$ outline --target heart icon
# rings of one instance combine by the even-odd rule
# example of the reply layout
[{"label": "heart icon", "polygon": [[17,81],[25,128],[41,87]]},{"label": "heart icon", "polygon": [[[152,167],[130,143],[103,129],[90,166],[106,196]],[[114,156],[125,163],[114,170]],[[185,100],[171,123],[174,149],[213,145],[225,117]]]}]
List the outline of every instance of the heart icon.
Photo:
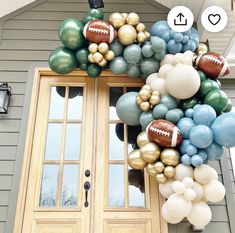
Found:
[{"label": "heart icon", "polygon": [[209,22],[214,25],[214,26],[218,24],[221,19],[221,16],[218,14],[209,14],[208,17]]}]

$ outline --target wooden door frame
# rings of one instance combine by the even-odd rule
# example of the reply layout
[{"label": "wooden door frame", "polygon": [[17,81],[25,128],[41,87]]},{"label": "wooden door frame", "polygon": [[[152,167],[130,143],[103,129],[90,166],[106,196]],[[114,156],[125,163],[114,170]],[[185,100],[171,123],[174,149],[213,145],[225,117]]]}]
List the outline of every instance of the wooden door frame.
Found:
[{"label": "wooden door frame", "polygon": [[[32,92],[30,104],[28,121],[27,126],[27,130],[25,143],[24,150],[23,160],[20,179],[19,190],[17,199],[17,203],[15,215],[15,219],[14,224],[13,233],[21,233],[22,231],[23,224],[27,190],[29,175],[31,159],[32,146],[32,142],[36,120],[38,103],[40,86],[41,78],[42,76],[55,77],[63,77],[68,80],[70,76],[71,77],[88,77],[87,73],[78,69],[75,70],[69,74],[64,75],[60,75],[52,71],[47,67],[36,67],[34,72]],[[160,210],[159,208],[159,213],[161,225],[161,233],[167,233],[168,229],[167,224],[161,216]],[[115,77],[119,77],[119,75],[115,75],[110,71],[102,71],[101,78],[110,76]],[[161,195],[160,202],[160,206],[162,206],[164,202],[164,199]]]}]

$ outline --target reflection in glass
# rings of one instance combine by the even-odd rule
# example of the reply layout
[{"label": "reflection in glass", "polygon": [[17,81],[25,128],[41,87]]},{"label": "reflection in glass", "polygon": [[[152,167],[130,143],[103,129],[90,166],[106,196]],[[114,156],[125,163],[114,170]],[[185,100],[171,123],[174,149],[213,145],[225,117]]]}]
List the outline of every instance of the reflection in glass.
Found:
[{"label": "reflection in glass", "polygon": [[65,151],[65,160],[79,160],[80,154],[80,138],[81,128],[81,124],[67,124],[66,133]]},{"label": "reflection in glass", "polygon": [[77,206],[77,195],[79,179],[79,165],[64,165],[63,177],[62,186],[62,196],[61,205],[64,207],[73,207]]},{"label": "reflection in glass", "polygon": [[44,165],[43,172],[42,180],[40,197],[40,201],[39,206],[42,207],[55,207],[56,205],[57,187],[57,182],[59,165]]},{"label": "reflection in glass", "polygon": [[108,202],[109,207],[124,207],[124,165],[114,164],[110,165],[109,166],[109,198]]},{"label": "reflection in glass", "polygon": [[131,169],[129,167],[128,174],[128,178],[129,184],[128,188],[129,196],[129,206],[132,207],[145,207],[145,186],[144,177],[144,173],[143,171]]},{"label": "reflection in glass", "polygon": [[61,142],[62,128],[62,124],[56,123],[49,123],[48,125],[46,143],[45,156],[45,160],[59,160],[60,158],[60,148]]},{"label": "reflection in glass", "polygon": [[69,87],[69,92],[68,109],[68,119],[72,119],[81,120],[82,118],[83,100],[83,87]]},{"label": "reflection in glass", "polygon": [[[116,124],[110,124],[109,127],[109,160],[123,160],[124,158],[124,142],[119,139],[124,137],[125,136],[121,134],[116,133]],[[120,136],[118,138],[117,134]]]},{"label": "reflection in glass", "polygon": [[59,87],[52,87],[51,90],[50,110],[49,115],[49,119],[63,119],[64,115],[64,104],[65,90],[66,88],[62,86],[57,86]]},{"label": "reflection in glass", "polygon": [[116,113],[116,104],[119,98],[123,93],[123,88],[121,87],[110,87],[110,91],[109,104],[110,108],[109,106],[109,116],[110,120],[119,120],[119,119]]}]

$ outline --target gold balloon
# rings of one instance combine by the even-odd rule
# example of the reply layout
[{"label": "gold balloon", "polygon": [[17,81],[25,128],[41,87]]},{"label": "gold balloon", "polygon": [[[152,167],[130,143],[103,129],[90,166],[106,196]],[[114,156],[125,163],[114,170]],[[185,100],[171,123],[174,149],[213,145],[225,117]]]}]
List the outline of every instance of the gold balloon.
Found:
[{"label": "gold balloon", "polygon": [[147,84],[144,85],[144,87],[143,85],[141,89],[143,89],[147,90],[151,92],[152,90],[152,88]]},{"label": "gold balloon", "polygon": [[147,164],[147,162],[146,161],[142,159],[141,155],[140,150],[133,150],[130,154],[129,152],[128,160],[128,164],[134,169],[141,170],[145,168]]},{"label": "gold balloon", "polygon": [[152,105],[156,105],[160,103],[160,97],[158,95],[154,95],[152,94],[149,100],[150,104]]},{"label": "gold balloon", "polygon": [[205,43],[199,43],[199,45],[197,49],[196,50],[196,54],[199,55],[203,54],[208,52],[208,49]]},{"label": "gold balloon", "polygon": [[175,168],[172,166],[166,166],[163,173],[167,178],[171,178],[175,176]]},{"label": "gold balloon", "polygon": [[147,173],[151,176],[156,176],[157,173],[154,167],[154,164],[149,163],[146,168],[147,169]]},{"label": "gold balloon", "polygon": [[136,29],[131,25],[123,25],[123,26],[119,28],[118,33],[118,37],[121,44],[125,45],[129,45],[134,43],[136,39],[137,35]]},{"label": "gold balloon", "polygon": [[155,163],[154,166],[156,172],[158,173],[162,173],[165,167],[165,165],[161,162],[159,161]]},{"label": "gold balloon", "polygon": [[146,131],[143,131],[138,135],[137,140],[137,144],[140,148],[145,145],[145,144],[149,142],[149,139],[148,139]]},{"label": "gold balloon", "polygon": [[165,183],[167,179],[164,175],[165,174],[160,173],[162,174],[157,174],[156,177],[155,177],[157,182],[163,184],[161,183]]},{"label": "gold balloon", "polygon": [[145,89],[141,89],[139,92],[139,97],[144,101],[150,100],[149,99],[151,95],[151,91]]},{"label": "gold balloon", "polygon": [[89,62],[94,63],[93,54],[90,53],[88,56],[88,58]]},{"label": "gold balloon", "polygon": [[93,54],[93,59],[95,63],[100,63],[103,59],[103,55],[101,53],[97,52]]},{"label": "gold balloon", "polygon": [[140,105],[139,105],[141,110],[145,112],[146,112],[150,110],[150,103],[147,101],[143,101],[145,102],[140,103]]},{"label": "gold balloon", "polygon": [[94,54],[94,53],[98,51],[98,45],[94,43],[91,43],[88,48],[89,52]]},{"label": "gold balloon", "polygon": [[159,92],[155,90],[155,91],[152,92],[152,95],[158,95],[160,98],[160,93]]},{"label": "gold balloon", "polygon": [[131,13],[129,13],[126,19],[126,23],[130,25],[136,26],[139,22],[139,18],[138,14],[137,14],[133,12]]},{"label": "gold balloon", "polygon": [[106,65],[107,64],[107,60],[103,58],[103,60],[99,63],[97,64],[102,67]]},{"label": "gold balloon", "polygon": [[143,32],[138,32],[137,37],[137,41],[140,43],[142,43],[147,40],[147,37],[145,33]]},{"label": "gold balloon", "polygon": [[108,50],[108,51],[104,56],[106,60],[110,61],[114,59],[115,55],[113,51],[112,50]]},{"label": "gold balloon", "polygon": [[121,13],[124,18],[125,18],[125,23],[126,21],[127,16],[128,18],[128,13]]},{"label": "gold balloon", "polygon": [[149,32],[147,31],[143,32],[145,33],[147,39],[149,39],[151,36]]},{"label": "gold balloon", "polygon": [[139,106],[143,101],[139,96],[139,94],[136,98],[136,102]]},{"label": "gold balloon", "polygon": [[114,26],[114,28],[118,29],[119,28],[125,24],[125,19],[123,15],[117,12],[113,13],[112,13],[109,18],[109,22]]},{"label": "gold balloon", "polygon": [[151,163],[155,162],[159,157],[160,156],[160,152],[161,152],[159,147],[155,144],[151,142],[149,142],[147,143],[140,148],[140,151],[142,159],[144,159],[146,162]]},{"label": "gold balloon", "polygon": [[164,149],[161,153],[160,158],[162,162],[166,165],[171,166],[175,166],[179,164],[180,156],[178,151],[172,148],[167,148],[169,149]]},{"label": "gold balloon", "polygon": [[140,24],[137,24],[136,28],[137,32],[141,32],[145,30],[146,28],[144,24],[142,23],[138,23]]},{"label": "gold balloon", "polygon": [[98,46],[98,49],[100,53],[105,54],[109,51],[109,47],[107,43],[102,42],[102,44],[101,42]]}]

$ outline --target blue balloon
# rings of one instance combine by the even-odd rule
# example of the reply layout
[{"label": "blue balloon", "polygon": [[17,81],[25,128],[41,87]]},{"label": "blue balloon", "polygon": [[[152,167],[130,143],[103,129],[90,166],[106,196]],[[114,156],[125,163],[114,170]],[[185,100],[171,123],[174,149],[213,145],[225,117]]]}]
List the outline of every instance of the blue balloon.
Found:
[{"label": "blue balloon", "polygon": [[119,57],[116,57],[112,60],[110,64],[110,68],[112,72],[112,73],[117,74],[123,74],[127,72],[128,68],[128,64],[122,56],[117,56]]},{"label": "blue balloon", "polygon": [[189,110],[188,108],[185,112],[185,116],[189,118],[193,118],[194,111],[191,107]]},{"label": "blue balloon", "polygon": [[170,40],[169,32],[171,31],[171,30],[167,22],[168,21],[162,20],[164,21],[159,21],[153,24],[150,30],[151,37],[152,36],[157,36],[161,37],[165,35],[167,32]]},{"label": "blue balloon", "polygon": [[208,160],[219,160],[223,154],[224,152],[224,150],[222,146],[214,142],[207,148],[206,147],[206,151],[208,156]]},{"label": "blue balloon", "polygon": [[152,45],[149,43],[148,45],[147,43],[143,45],[142,50],[142,55],[147,58],[148,57],[152,57],[154,53],[152,49]]},{"label": "blue balloon", "polygon": [[170,41],[171,37],[170,39],[169,31],[167,31],[161,35],[161,37],[166,43]]},{"label": "blue balloon", "polygon": [[182,42],[183,38],[184,38],[183,34],[178,32],[178,33],[175,34],[174,37],[175,42],[179,42],[178,43]]},{"label": "blue balloon", "polygon": [[139,63],[139,62],[141,59],[142,55],[140,46],[136,44],[133,44],[128,46],[124,49],[123,56],[128,63],[131,64],[135,64]]},{"label": "blue balloon", "polygon": [[189,156],[192,156],[198,153],[196,152],[198,151],[196,147],[195,146],[190,144],[190,145],[187,146],[186,151]]},{"label": "blue balloon", "polygon": [[214,109],[210,105],[204,104],[205,105],[200,105],[195,111],[193,117],[193,119],[197,126],[198,125],[205,125],[210,127],[213,122],[216,118],[216,113]]},{"label": "blue balloon", "polygon": [[161,104],[165,104],[168,108],[170,110],[175,109],[177,106],[177,102],[175,98],[169,95],[164,95],[166,96],[162,96],[160,102]]},{"label": "blue balloon", "polygon": [[181,158],[181,162],[185,165],[187,166],[191,165],[191,158],[188,154],[184,154]]},{"label": "blue balloon", "polygon": [[154,58],[160,61],[163,60],[166,54],[166,53],[167,52],[163,51],[159,53],[155,53],[154,56]]},{"label": "blue balloon", "polygon": [[198,153],[197,154],[201,156],[203,159],[203,161],[206,161],[208,157],[206,150],[198,150]]},{"label": "blue balloon", "polygon": [[211,130],[208,126],[202,125],[197,125],[192,128],[189,134],[189,138],[191,143],[197,147],[201,149],[204,149],[210,146],[213,140],[213,134]]},{"label": "blue balloon", "polygon": [[203,158],[199,155],[197,154],[193,156],[192,156],[191,160],[191,164],[196,167],[202,165],[204,161],[203,162]]},{"label": "blue balloon", "polygon": [[188,50],[192,51],[193,53],[195,51],[197,47],[194,41],[193,40],[189,40],[188,42],[183,45],[182,52],[184,52]]},{"label": "blue balloon", "polygon": [[200,105],[200,104],[196,104],[193,108],[194,112]]},{"label": "blue balloon", "polygon": [[161,38],[157,36],[151,36],[151,37],[150,41],[152,46],[152,50],[157,53],[162,53],[160,52],[165,51],[166,47],[166,45],[165,41]]},{"label": "blue balloon", "polygon": [[184,139],[188,139],[189,137],[190,132],[193,127],[195,127],[195,125],[194,121],[190,118],[185,117],[181,119],[180,120],[177,125],[177,126],[180,130],[184,138]]},{"label": "blue balloon", "polygon": [[181,116],[179,117],[182,118],[184,117],[184,112],[179,108],[175,108],[174,111],[179,112],[177,113]]},{"label": "blue balloon", "polygon": [[153,110],[153,115],[155,119],[165,119],[165,116],[169,109],[168,108],[165,104],[159,104],[155,106]]},{"label": "blue balloon", "polygon": [[190,141],[188,139],[184,139],[186,140],[182,140],[184,141],[181,143],[179,148],[181,155],[186,154],[186,149],[189,144],[190,146]]},{"label": "blue balloon", "polygon": [[183,38],[184,39],[180,42],[184,44],[188,42],[189,40],[189,36],[188,35],[184,35]]},{"label": "blue balloon", "polygon": [[152,111],[148,111],[150,112],[143,112],[140,116],[140,117],[139,121],[142,127],[142,130],[145,130],[149,123],[154,120],[153,116]]},{"label": "blue balloon", "polygon": [[235,145],[235,114],[234,112],[230,112],[228,113],[223,113],[223,114],[216,118],[211,127],[212,131],[214,135],[214,141],[220,145],[222,146],[229,147],[234,147]]},{"label": "blue balloon", "polygon": [[171,39],[167,44],[167,49],[170,54],[174,54],[179,53],[181,52],[183,47],[181,43],[176,43],[175,40]]},{"label": "blue balloon", "polygon": [[176,32],[173,30],[172,29],[169,33],[170,38],[173,39],[174,39],[174,37],[177,32]]},{"label": "blue balloon", "polygon": [[175,109],[171,110],[169,110],[166,114],[165,119],[175,124],[180,120],[181,116],[177,110],[175,112]]}]

